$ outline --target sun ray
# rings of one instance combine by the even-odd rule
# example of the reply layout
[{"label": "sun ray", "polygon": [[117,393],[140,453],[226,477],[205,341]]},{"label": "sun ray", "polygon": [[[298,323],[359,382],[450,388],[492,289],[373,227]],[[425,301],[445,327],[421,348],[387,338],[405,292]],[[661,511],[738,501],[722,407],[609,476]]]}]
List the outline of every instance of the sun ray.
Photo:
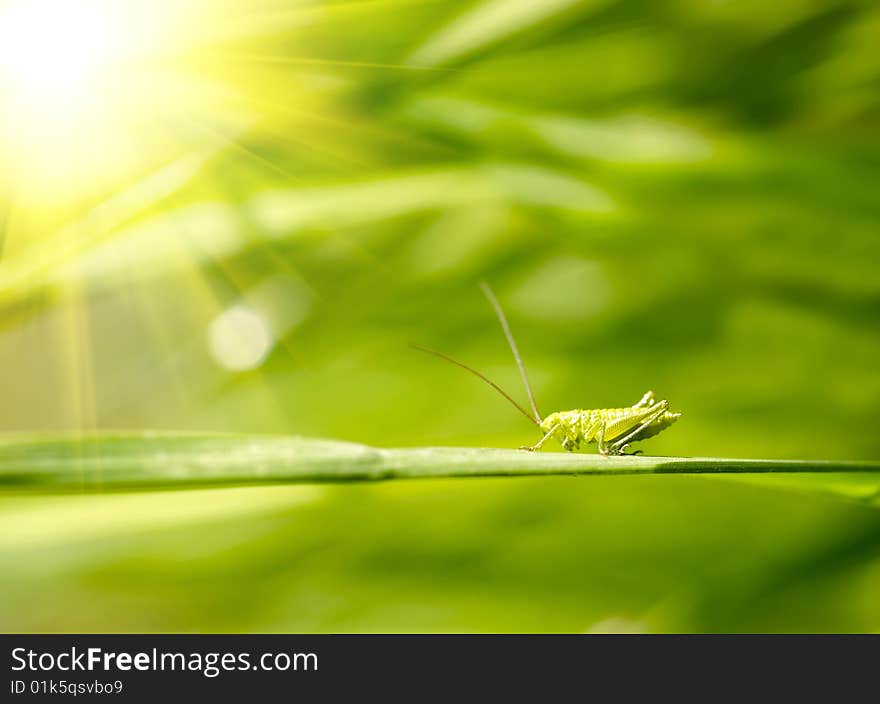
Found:
[{"label": "sun ray", "polygon": [[67,290],[63,307],[63,327],[68,345],[60,351],[64,356],[67,392],[61,396],[68,400],[72,428],[82,437],[98,428],[96,393],[96,378],[89,325],[89,306],[84,292],[80,285],[74,284]]},{"label": "sun ray", "polygon": [[42,281],[44,276],[60,263],[68,261],[78,254],[109,236],[119,225],[164,199],[192,180],[209,159],[216,153],[219,147],[215,146],[202,152],[191,153],[157,170],[123,190],[112,195],[89,211],[83,219],[68,225],[29,249],[13,261],[6,262],[3,278],[0,282],[0,299],[16,296],[31,289]]},{"label": "sun ray", "polygon": [[[299,118],[304,121],[307,127],[312,122],[341,129],[347,131],[356,131],[360,136],[386,139],[402,146],[416,147],[438,151],[438,146],[436,142],[414,131],[403,131],[402,128],[389,129],[380,122],[361,117],[357,119],[338,105],[324,111],[314,110],[306,110],[286,102],[246,94],[241,96],[243,100],[257,109],[264,115],[280,116],[286,119]],[[261,125],[261,130],[283,141],[290,141],[299,145],[305,145],[312,149],[316,149],[313,133],[309,133],[311,138],[307,139],[294,135],[288,126],[276,128],[268,126],[271,122],[267,118]],[[348,155],[341,155],[338,150],[332,150],[322,144],[321,150],[326,154],[360,167],[372,166],[360,160],[355,160]]]},{"label": "sun ray", "polygon": [[327,66],[357,69],[373,69],[396,70],[408,72],[418,72],[455,73],[461,70],[454,67],[432,66],[428,65],[388,63],[315,57],[284,55],[258,54],[251,54],[239,52],[223,52],[222,58],[251,63],[284,65]]}]

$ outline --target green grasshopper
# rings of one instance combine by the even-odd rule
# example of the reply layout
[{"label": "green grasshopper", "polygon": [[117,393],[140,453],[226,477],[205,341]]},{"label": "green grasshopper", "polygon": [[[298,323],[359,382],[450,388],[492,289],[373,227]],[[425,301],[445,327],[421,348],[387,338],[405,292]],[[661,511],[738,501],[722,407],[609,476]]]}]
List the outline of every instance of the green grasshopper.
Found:
[{"label": "green grasshopper", "polygon": [[555,437],[566,451],[578,450],[582,444],[596,443],[599,452],[604,456],[625,454],[630,444],[652,437],[666,429],[680,417],[682,413],[670,412],[668,400],[657,400],[653,391],[649,391],[634,405],[627,407],[584,410],[580,409],[555,412],[543,418],[538,410],[524,364],[502,308],[488,284],[481,282],[480,286],[498,318],[517,365],[528,396],[533,416],[520,405],[505,391],[482,373],[443,353],[420,345],[413,345],[416,349],[434,355],[466,370],[479,378],[500,394],[531,422],[538,426],[544,435],[534,446],[520,446],[521,450],[538,451],[551,437]]}]

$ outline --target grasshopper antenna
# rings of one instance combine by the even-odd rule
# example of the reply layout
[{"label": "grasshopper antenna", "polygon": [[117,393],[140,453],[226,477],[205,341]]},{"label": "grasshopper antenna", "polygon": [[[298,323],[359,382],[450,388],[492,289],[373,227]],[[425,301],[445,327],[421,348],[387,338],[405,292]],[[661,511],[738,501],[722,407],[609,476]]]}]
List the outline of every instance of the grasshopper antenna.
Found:
[{"label": "grasshopper antenna", "polygon": [[542,418],[537,408],[532,389],[519,351],[503,310],[495,295],[487,282],[481,281],[480,286],[484,294],[493,308],[500,323],[508,343],[510,347],[521,375],[536,422],[540,425]]},{"label": "grasshopper antenna", "polygon": [[438,357],[468,371],[486,383],[499,393],[530,421],[540,426],[540,420],[537,421],[505,391],[498,385],[483,374],[475,369],[439,351],[423,346],[411,342],[410,346],[415,349]]}]

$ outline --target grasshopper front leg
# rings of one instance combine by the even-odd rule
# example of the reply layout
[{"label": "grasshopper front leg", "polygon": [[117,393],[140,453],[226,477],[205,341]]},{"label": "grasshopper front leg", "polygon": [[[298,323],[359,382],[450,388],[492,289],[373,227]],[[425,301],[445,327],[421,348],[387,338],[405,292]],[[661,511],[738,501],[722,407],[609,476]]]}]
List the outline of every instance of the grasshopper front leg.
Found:
[{"label": "grasshopper front leg", "polygon": [[539,450],[546,442],[556,431],[558,429],[558,425],[554,425],[535,445],[531,446],[521,446],[517,449],[533,452]]}]

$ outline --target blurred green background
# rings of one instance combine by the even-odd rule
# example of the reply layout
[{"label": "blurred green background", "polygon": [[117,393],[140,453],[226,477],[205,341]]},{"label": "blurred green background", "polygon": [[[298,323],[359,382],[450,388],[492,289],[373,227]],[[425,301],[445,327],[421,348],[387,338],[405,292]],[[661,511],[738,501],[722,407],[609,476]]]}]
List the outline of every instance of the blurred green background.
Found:
[{"label": "blurred green background", "polygon": [[[386,446],[458,445],[512,447],[536,441],[535,429],[489,390],[461,371],[407,348],[410,341],[431,345],[478,367],[522,399],[516,368],[477,282],[487,278],[506,308],[543,411],[632,404],[650,387],[685,414],[680,422],[642,448],[652,454],[785,458],[878,459],[880,405],[880,198],[880,10],[874,2],[674,0],[631,2],[592,0],[144,2],[49,2],[36,19],[13,0],[0,4],[0,29],[31,37],[28,52],[0,51],[4,112],[0,120],[0,322],[1,428],[6,431],[199,430],[299,434]],[[13,631],[880,631],[880,513],[874,508],[818,494],[686,476],[406,481],[372,486],[286,487],[77,496],[0,495],[0,630]]]}]

